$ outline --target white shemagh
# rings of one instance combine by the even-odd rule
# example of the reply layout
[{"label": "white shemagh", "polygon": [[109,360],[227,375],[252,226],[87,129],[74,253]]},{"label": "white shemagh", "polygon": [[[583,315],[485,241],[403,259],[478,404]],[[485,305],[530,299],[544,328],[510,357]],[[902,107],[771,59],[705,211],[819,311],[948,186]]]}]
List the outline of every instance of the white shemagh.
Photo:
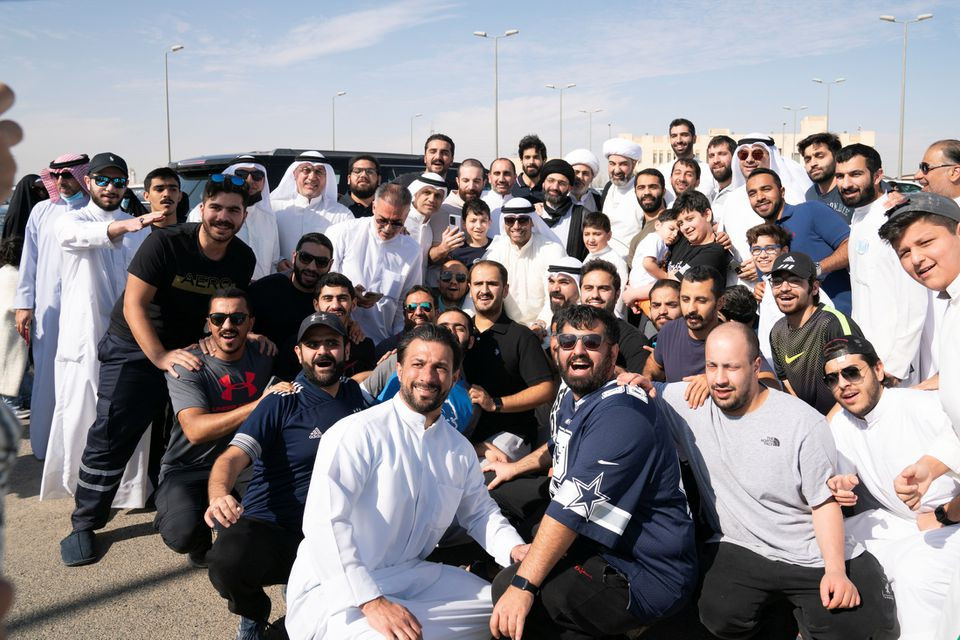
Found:
[{"label": "white shemagh", "polygon": [[565,242],[561,242],[559,238],[536,211],[534,205],[524,198],[516,197],[512,198],[500,208],[500,213],[498,221],[499,234],[506,235],[506,226],[503,220],[503,216],[529,215],[533,223],[532,234],[541,236],[564,247],[566,246]]},{"label": "white shemagh", "polygon": [[258,279],[274,272],[280,257],[280,249],[277,222],[271,203],[271,193],[266,168],[249,157],[241,157],[222,172],[228,175],[235,175],[236,169],[257,170],[264,172],[263,188],[260,193],[261,199],[253,205],[247,207],[247,217],[236,236],[253,249],[256,257],[256,266],[252,279]]},{"label": "white shemagh", "polygon": [[277,202],[294,200],[298,195],[295,173],[297,168],[304,164],[322,165],[326,172],[326,184],[322,195],[310,200],[307,206],[311,208],[324,209],[330,207],[324,206],[315,206],[321,204],[327,205],[337,202],[337,182],[335,173],[332,166],[324,161],[325,157],[317,151],[308,151],[300,154],[292,164],[286,170],[283,177],[271,195],[272,202]]},{"label": "white shemagh", "polygon": [[733,159],[734,165],[732,173],[731,189],[736,189],[745,185],[746,179],[739,167],[737,155],[742,148],[748,149],[758,145],[765,146],[770,158],[770,169],[777,173],[781,180],[785,191],[784,197],[788,204],[799,204],[806,201],[805,194],[812,184],[803,167],[791,158],[784,158],[773,144],[773,140],[763,133],[751,133],[739,141],[739,146],[734,150]]}]

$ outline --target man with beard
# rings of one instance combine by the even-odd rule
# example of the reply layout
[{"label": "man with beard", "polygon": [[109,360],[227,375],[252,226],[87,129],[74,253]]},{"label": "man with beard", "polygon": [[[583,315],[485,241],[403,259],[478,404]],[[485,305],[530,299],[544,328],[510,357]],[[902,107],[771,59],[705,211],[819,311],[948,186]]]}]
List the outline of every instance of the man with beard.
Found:
[{"label": "man with beard", "polygon": [[351,281],[345,276],[336,272],[329,272],[322,276],[317,285],[313,306],[316,311],[332,314],[338,318],[347,331],[350,347],[344,366],[344,374],[348,376],[356,376],[361,373],[371,371],[377,363],[375,356],[375,345],[372,339],[367,337],[352,318],[352,313],[357,307],[357,293]]},{"label": "man with beard", "polygon": [[429,251],[429,265],[426,276],[427,285],[438,288],[438,278],[441,263],[448,258],[456,251],[463,248],[467,240],[463,231],[465,222],[467,203],[479,203],[486,182],[484,165],[474,158],[467,158],[459,165],[457,173],[457,189],[448,194],[436,216],[440,216],[444,225],[440,234],[434,233],[432,246]]},{"label": "man with beard", "polygon": [[680,474],[675,451],[653,402],[639,388],[618,386],[614,376],[618,337],[617,323],[611,314],[583,305],[563,310],[557,320],[557,365],[570,393],[561,401],[552,438],[553,473],[549,505],[525,559],[498,574],[493,587],[496,605],[488,626],[495,637],[565,637],[569,632],[582,636],[598,637],[635,631],[682,608],[693,594],[697,581],[694,529],[679,484]]},{"label": "man with beard", "polygon": [[438,174],[446,180],[448,176],[448,172],[454,161],[455,145],[450,137],[442,133],[433,133],[425,140],[423,157],[424,171],[409,172],[401,175],[394,179],[396,183],[406,187],[424,172],[430,172]]},{"label": "man with beard", "polygon": [[952,199],[960,205],[960,140],[952,139],[945,139],[932,143],[926,151],[914,177],[921,185],[924,191]]},{"label": "man with beard", "polygon": [[[63,252],[61,266],[61,309],[54,375],[56,400],[45,459],[40,498],[70,497],[77,491],[78,475],[83,465],[80,459],[90,428],[103,402],[98,396],[99,350],[98,344],[110,323],[110,310],[123,292],[127,267],[149,234],[148,226],[163,218],[162,214],[149,214],[135,219],[118,209],[127,184],[127,166],[123,159],[113,153],[100,153],[91,160],[84,181],[91,199],[85,207],[57,218],[51,230]],[[142,457],[131,467],[124,493],[118,500],[118,506],[142,507],[149,484],[146,477],[146,464]],[[111,467],[117,475],[123,473],[127,458],[120,465]]]},{"label": "man with beard", "polygon": [[446,328],[423,324],[405,335],[398,348],[397,372],[401,391],[390,401],[339,421],[324,435],[319,445],[303,518],[304,537],[287,586],[287,631],[294,638],[369,638],[378,633],[387,637],[424,638],[483,638],[491,611],[490,584],[462,569],[426,561],[447,528],[455,520],[503,566],[522,559],[526,546],[488,495],[474,450],[442,415],[442,406],[455,380],[463,357],[457,340]]},{"label": "man with beard", "polygon": [[804,162],[804,167],[808,176],[813,183],[805,195],[807,201],[819,201],[829,206],[843,217],[849,225],[853,210],[844,204],[838,189],[835,175],[836,165],[835,155],[843,147],[838,137],[834,134],[827,132],[810,135],[800,141],[796,147]]},{"label": "man with beard", "polygon": [[35,457],[41,460],[45,458],[55,403],[54,384],[55,355],[57,350],[61,301],[61,276],[60,266],[63,253],[53,230],[56,220],[65,214],[70,214],[86,206],[89,200],[84,180],[89,160],[85,154],[63,154],[53,161],[40,173],[50,197],[34,207],[27,221],[19,270],[17,290],[13,303],[17,331],[32,349],[34,368],[30,425],[31,448]]},{"label": "man with beard", "polygon": [[[618,302],[621,283],[620,277],[614,265],[606,260],[594,260],[586,263],[582,269],[581,282],[581,300],[583,304],[603,310],[610,314],[614,313]],[[641,332],[621,318],[615,318],[618,330],[616,365],[622,371],[637,373],[644,371],[646,361],[650,355],[649,342]]]},{"label": "man with beard", "polygon": [[465,264],[455,259],[449,259],[443,262],[439,277],[439,296],[438,305],[439,311],[455,308],[459,309],[463,308],[468,292],[469,269]]},{"label": "man with beard", "polygon": [[[294,349],[301,368],[290,391],[266,395],[242,425],[212,468],[208,487],[209,506],[204,517],[207,524],[221,529],[207,557],[210,581],[228,604],[229,610],[241,617],[237,637],[242,640],[260,640],[269,620],[271,601],[262,588],[267,585],[286,584],[301,539],[303,515],[318,445],[334,422],[370,406],[370,402],[356,383],[343,377],[344,365],[350,348],[344,326],[336,316],[318,311],[302,320]],[[241,504],[234,495],[238,476],[252,464],[253,472]]]},{"label": "man with beard", "polygon": [[915,384],[925,378],[926,354],[922,347],[929,303],[927,290],[908,276],[900,266],[896,252],[879,237],[879,229],[886,220],[886,198],[881,189],[883,173],[880,155],[875,149],[861,144],[852,144],[841,149],[836,156],[836,176],[838,189],[845,205],[854,209],[849,239],[852,316],[874,346],[883,362],[888,384]]},{"label": "man with beard", "polygon": [[588,253],[583,241],[583,217],[587,213],[585,207],[574,203],[569,194],[576,179],[573,167],[564,160],[554,159],[544,164],[540,173],[541,178],[540,187],[544,197],[542,216],[548,226],[565,247],[567,255],[583,260]]},{"label": "man with beard", "polygon": [[[337,185],[335,172],[330,164],[326,162],[322,154],[316,151],[307,151],[300,154],[287,169],[280,183],[270,195],[271,205],[275,213],[279,236],[279,256],[291,256],[300,237],[311,232],[325,233],[328,227],[337,223],[354,219],[351,211],[337,201]],[[290,269],[285,260],[278,265],[279,270]]]},{"label": "man with beard", "polygon": [[545,145],[537,135],[531,134],[522,138],[518,145],[518,155],[520,159],[522,172],[517,176],[511,190],[512,196],[522,198],[535,203],[543,201],[543,194],[540,188],[541,180],[541,170],[547,158],[547,150]]},{"label": "man with beard", "polygon": [[778,257],[773,266],[769,283],[778,308],[785,315],[771,328],[770,341],[774,370],[788,392],[799,398],[825,415],[834,407],[835,400],[831,391],[823,381],[821,355],[825,344],[836,338],[863,335],[856,323],[837,309],[819,302],[819,281],[814,262],[804,253],[791,251]]},{"label": "man with beard", "polygon": [[[709,164],[696,158],[694,149],[697,139],[695,126],[691,121],[685,118],[677,118],[670,122],[668,131],[671,148],[675,156],[674,160],[662,164],[658,169],[666,176],[672,176],[677,160],[686,160],[697,163],[700,170],[695,172],[698,180],[703,177],[702,187],[695,187],[711,200],[718,189],[713,179]],[[666,196],[669,205],[679,193],[671,179]]]},{"label": "man with beard", "polygon": [[721,208],[726,197],[732,190],[732,166],[736,142],[727,135],[719,135],[711,139],[707,147],[707,164],[717,186],[717,191],[712,200],[714,208]]},{"label": "man with beard", "polygon": [[444,209],[452,213],[460,213],[464,204],[480,198],[486,185],[485,168],[479,160],[472,158],[467,158],[460,163],[457,171],[456,190],[451,191],[444,201]]},{"label": "man with beard", "polygon": [[[408,186],[411,196],[411,207],[405,222],[405,228],[409,237],[415,240],[420,248],[421,258],[421,264],[425,274],[429,258],[429,254],[434,244],[433,220],[438,214],[447,192],[446,184],[440,175],[428,172],[422,174]],[[448,226],[444,225],[444,231],[448,231]]]},{"label": "man with beard", "polygon": [[700,166],[696,161],[691,159],[681,158],[674,162],[670,174],[670,182],[671,190],[674,195],[679,195],[687,191],[694,190],[699,190],[700,180]]},{"label": "man with beard", "polygon": [[375,356],[378,361],[383,355],[392,350],[396,349],[402,335],[416,326],[434,323],[438,313],[436,298],[429,289],[421,285],[416,285],[406,292],[403,298],[404,325],[402,330],[377,344]]},{"label": "man with beard", "polygon": [[[489,205],[491,211],[499,209],[512,195],[510,190],[517,179],[516,169],[512,160],[505,158],[499,158],[491,162],[488,179],[491,189],[483,196],[483,200]],[[498,229],[498,225],[494,225],[494,229]]]},{"label": "man with beard", "polygon": [[705,359],[709,397],[702,408],[691,409],[686,398],[687,384],[658,385],[657,400],[681,455],[688,459],[702,500],[700,512],[712,531],[702,556],[704,579],[698,606],[701,623],[713,634],[722,638],[757,637],[795,637],[798,629],[791,615],[788,630],[765,627],[768,610],[779,603],[798,610],[802,636],[838,640],[897,638],[895,606],[879,562],[859,546],[845,547],[843,514],[826,483],[838,473],[837,451],[823,416],[791,395],[763,388],[758,377],[762,360],[755,332],[738,322],[728,322],[715,329],[706,340]]},{"label": "man with beard", "polygon": [[[637,143],[620,138],[613,138],[604,142],[602,152],[608,163],[607,170],[609,180],[601,193],[602,203],[601,211],[610,217],[615,230],[619,224],[615,216],[622,203],[629,203],[633,200],[634,172],[636,165],[642,159],[642,149]],[[631,224],[637,216],[628,216],[627,224]]]},{"label": "man with beard", "polygon": [[361,154],[350,158],[347,168],[347,176],[348,192],[340,198],[339,203],[349,209],[355,218],[372,216],[372,203],[375,192],[380,183],[380,163],[373,155]]},{"label": "man with beard", "polygon": [[587,213],[600,211],[602,207],[602,199],[599,193],[590,186],[599,172],[599,159],[588,149],[575,149],[567,154],[563,159],[573,167],[575,177],[575,181],[570,194],[575,204],[582,205]]},{"label": "man with beard", "polygon": [[[88,434],[80,463],[79,482],[75,497],[76,507],[72,515],[73,532],[61,542],[61,557],[68,567],[98,561],[93,531],[106,525],[111,503],[121,486],[121,475],[151,421],[167,400],[164,371],[175,375],[174,364],[195,371],[201,364],[198,358],[184,349],[199,340],[213,291],[246,286],[252,277],[256,259],[250,248],[234,238],[245,217],[246,188],[241,178],[219,174],[212,176],[204,187],[201,224],[180,224],[149,234],[129,267],[125,290],[114,307],[107,332],[98,346],[100,365],[96,418]],[[146,496],[140,495],[138,503],[141,507]]]},{"label": "man with beard", "polygon": [[612,247],[618,245],[628,247],[627,257],[629,258],[628,263],[632,264],[636,249],[642,240],[655,231],[658,218],[666,209],[664,196],[665,188],[665,177],[656,169],[644,169],[637,173],[634,183],[635,202],[640,211],[642,218],[633,217],[639,221],[639,230],[634,233],[629,243],[622,239],[617,241],[615,233],[611,243]]},{"label": "man with beard", "polygon": [[[850,312],[850,294],[848,246],[850,231],[846,222],[837,214],[822,202],[810,201],[795,205],[787,204],[784,199],[784,190],[779,176],[770,169],[757,168],[746,181],[747,194],[753,211],[767,222],[773,222],[785,228],[791,235],[791,249],[809,256],[815,263],[817,277],[822,283],[822,288],[830,297],[834,306],[845,313]],[[744,279],[755,280],[757,275],[753,258],[749,257],[742,263],[740,274]]]},{"label": "man with beard", "polygon": [[187,554],[191,565],[198,568],[206,567],[205,557],[212,544],[210,528],[204,524],[203,516],[208,506],[207,485],[213,463],[226,448],[233,434],[266,395],[273,390],[288,390],[289,386],[265,388],[270,372],[272,358],[247,344],[247,337],[254,323],[245,293],[238,289],[215,292],[211,298],[208,317],[214,349],[206,355],[197,348],[188,349],[203,365],[199,370],[191,370],[174,364],[175,376],[167,371],[166,378],[175,420],[163,459],[155,500],[157,507],[154,525],[166,545],[177,553]]},{"label": "man with beard", "polygon": [[300,370],[293,350],[300,320],[314,311],[314,300],[320,278],[329,272],[332,259],[332,244],[327,237],[319,233],[310,233],[301,237],[291,258],[292,272],[271,274],[252,283],[249,289],[249,297],[252,314],[256,320],[255,329],[257,333],[265,336],[278,347],[278,353],[274,359],[272,373],[283,380],[291,380]]},{"label": "man with beard", "polygon": [[551,322],[556,313],[561,309],[578,303],[580,298],[579,284],[580,280],[580,273],[583,265],[579,259],[567,256],[554,261],[549,265],[546,282],[547,298],[547,303],[537,320],[531,328],[539,338],[544,339],[550,335]]},{"label": "man with beard", "polygon": [[641,314],[641,320],[638,329],[650,342],[651,346],[655,347],[659,332],[667,323],[681,317],[680,293],[681,285],[676,280],[668,279],[661,279],[654,284],[649,293],[650,309],[649,315]]}]

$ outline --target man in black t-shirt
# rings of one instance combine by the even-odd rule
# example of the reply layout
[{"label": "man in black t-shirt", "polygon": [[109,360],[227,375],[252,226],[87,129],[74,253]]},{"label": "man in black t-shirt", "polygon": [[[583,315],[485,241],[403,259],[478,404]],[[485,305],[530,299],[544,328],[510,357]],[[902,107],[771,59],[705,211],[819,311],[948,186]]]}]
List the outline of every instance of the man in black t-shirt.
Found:
[{"label": "man in black t-shirt", "polygon": [[732,256],[718,241],[713,226],[713,216],[709,200],[702,194],[696,191],[689,191],[679,194],[672,207],[679,212],[677,219],[682,235],[670,249],[667,271],[680,279],[690,267],[702,265],[712,267],[725,277],[728,271]]},{"label": "man in black t-shirt", "polygon": [[319,282],[313,303],[315,311],[330,313],[337,316],[346,329],[350,347],[344,367],[345,376],[352,377],[359,373],[372,371],[376,365],[375,346],[371,338],[365,336],[357,324],[351,319],[351,313],[357,304],[356,291],[350,279],[340,273],[332,272],[324,275]]},{"label": "man in black t-shirt", "polygon": [[242,180],[215,174],[205,186],[201,208],[202,221],[158,230],[146,239],[129,266],[126,290],[114,308],[109,329],[97,348],[100,363],[97,416],[89,432],[82,458],[72,521],[73,532],[61,541],[61,556],[65,565],[76,566],[98,561],[94,530],[104,527],[125,466],[152,419],[167,400],[164,371],[176,376],[174,364],[195,372],[201,365],[200,358],[185,349],[201,337],[210,297],[217,290],[248,286],[256,262],[252,249],[234,237],[245,219],[247,193]]}]

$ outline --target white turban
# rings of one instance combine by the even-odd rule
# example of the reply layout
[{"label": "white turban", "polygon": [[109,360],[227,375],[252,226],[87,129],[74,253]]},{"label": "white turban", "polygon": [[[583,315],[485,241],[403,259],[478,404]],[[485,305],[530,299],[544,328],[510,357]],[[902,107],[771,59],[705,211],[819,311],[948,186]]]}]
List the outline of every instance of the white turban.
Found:
[{"label": "white turban", "polygon": [[583,264],[579,259],[569,256],[564,257],[551,261],[547,270],[547,279],[554,274],[564,274],[569,276],[575,280],[579,286],[580,281],[581,271]]},{"label": "white turban", "polygon": [[419,191],[426,187],[431,187],[442,192],[444,198],[446,197],[448,190],[446,183],[440,175],[432,172],[426,172],[422,174],[409,185],[408,189],[414,198]]},{"label": "white turban", "polygon": [[295,199],[298,193],[294,173],[298,167],[304,164],[320,164],[326,168],[326,182],[322,198],[326,206],[337,203],[337,177],[332,166],[324,161],[325,157],[319,151],[305,151],[299,155],[287,169],[277,188],[270,194],[275,201]]},{"label": "white turban", "polygon": [[599,173],[599,160],[590,150],[581,148],[582,149],[576,149],[568,153],[563,159],[571,165],[585,165],[589,167],[595,176]]},{"label": "white turban", "polygon": [[620,155],[632,159],[637,162],[642,161],[642,148],[637,143],[621,138],[613,138],[604,142],[602,150],[604,157],[607,158],[612,155]]}]

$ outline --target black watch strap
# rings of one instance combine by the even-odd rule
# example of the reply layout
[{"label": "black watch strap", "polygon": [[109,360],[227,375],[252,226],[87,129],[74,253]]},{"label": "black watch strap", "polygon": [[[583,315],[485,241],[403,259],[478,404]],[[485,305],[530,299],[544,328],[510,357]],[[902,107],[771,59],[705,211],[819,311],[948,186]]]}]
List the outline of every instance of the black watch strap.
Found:
[{"label": "black watch strap", "polygon": [[495,406],[494,412],[498,413],[502,411],[503,407],[502,397],[493,397],[492,400]]},{"label": "black watch strap", "polygon": [[941,505],[936,508],[934,512],[936,520],[941,524],[945,526],[950,526],[960,524],[960,521],[951,520],[948,516],[946,512],[946,505]]},{"label": "black watch strap", "polygon": [[540,588],[534,585],[525,578],[515,574],[511,581],[511,585],[517,588],[528,592],[536,596],[540,594]]}]

